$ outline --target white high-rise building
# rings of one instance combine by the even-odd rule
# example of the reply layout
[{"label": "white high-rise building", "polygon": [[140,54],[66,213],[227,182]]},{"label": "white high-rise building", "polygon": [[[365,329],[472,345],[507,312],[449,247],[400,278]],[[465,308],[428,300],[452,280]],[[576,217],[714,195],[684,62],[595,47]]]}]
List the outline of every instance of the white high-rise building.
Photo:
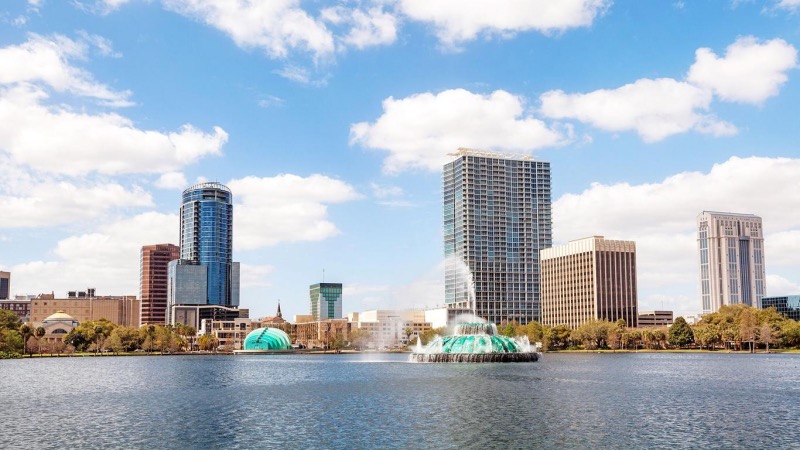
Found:
[{"label": "white high-rise building", "polygon": [[762,219],[756,215],[705,211],[698,216],[698,245],[700,260],[700,278],[701,306],[703,314],[715,312],[723,305],[743,304],[760,308],[761,298],[766,294],[766,287]]},{"label": "white high-rise building", "polygon": [[531,155],[503,153],[462,148],[454,155],[455,159],[443,167],[443,204],[445,259],[445,303],[449,309],[467,310],[497,325],[512,320],[523,324],[540,319],[540,250],[552,246],[551,191],[550,163],[535,161]]}]

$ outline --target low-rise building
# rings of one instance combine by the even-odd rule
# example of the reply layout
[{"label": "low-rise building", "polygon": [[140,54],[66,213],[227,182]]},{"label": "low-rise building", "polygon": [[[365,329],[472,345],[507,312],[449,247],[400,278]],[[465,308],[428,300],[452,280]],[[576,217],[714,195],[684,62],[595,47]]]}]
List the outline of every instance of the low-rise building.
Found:
[{"label": "low-rise building", "polygon": [[673,311],[640,311],[638,315],[638,327],[656,327],[671,326],[673,323]]},{"label": "low-rise building", "polygon": [[776,296],[762,297],[760,304],[762,309],[773,307],[777,310],[777,312],[788,318],[795,320],[800,320],[800,295],[787,295],[783,296]]},{"label": "low-rise building", "polygon": [[202,319],[198,335],[211,334],[217,338],[218,342],[218,346],[228,350],[242,350],[246,336],[253,330],[259,327],[259,323],[246,318],[236,318],[232,320],[224,320]]},{"label": "low-rise building", "polygon": [[80,323],[105,319],[115,324],[130,327],[139,327],[140,302],[135,295],[113,296],[95,296],[94,288],[86,291],[69,291],[67,298],[55,298],[54,294],[42,294],[31,300],[30,309],[30,322],[35,326],[39,326],[48,317],[60,311],[72,317]]},{"label": "low-rise building", "polygon": [[291,337],[294,343],[302,347],[313,349],[328,349],[333,348],[338,340],[344,343],[348,343],[350,339],[351,325],[347,319],[326,319],[328,320],[302,322],[296,323],[291,327],[292,333],[283,328]]},{"label": "low-rise building", "polygon": [[7,300],[0,300],[0,309],[12,311],[17,315],[22,322],[26,323],[30,321],[30,313],[31,299],[26,296],[17,296],[13,299]]}]

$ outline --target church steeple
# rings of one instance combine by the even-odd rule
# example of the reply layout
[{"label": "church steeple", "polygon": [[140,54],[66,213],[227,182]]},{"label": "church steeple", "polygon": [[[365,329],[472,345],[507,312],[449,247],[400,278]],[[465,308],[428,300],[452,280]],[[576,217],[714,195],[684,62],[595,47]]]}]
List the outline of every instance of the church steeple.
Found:
[{"label": "church steeple", "polygon": [[276,317],[281,318],[282,318],[282,315],[280,306],[280,302],[278,302],[277,311]]}]

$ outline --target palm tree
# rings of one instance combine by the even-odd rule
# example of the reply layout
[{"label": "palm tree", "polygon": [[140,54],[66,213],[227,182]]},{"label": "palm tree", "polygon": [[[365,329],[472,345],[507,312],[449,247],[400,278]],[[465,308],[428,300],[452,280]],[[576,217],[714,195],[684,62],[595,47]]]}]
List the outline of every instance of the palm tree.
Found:
[{"label": "palm tree", "polygon": [[24,353],[27,353],[27,341],[29,337],[31,334],[31,328],[30,326],[26,324],[22,324],[20,327],[19,331],[20,333],[23,337],[24,349]]}]

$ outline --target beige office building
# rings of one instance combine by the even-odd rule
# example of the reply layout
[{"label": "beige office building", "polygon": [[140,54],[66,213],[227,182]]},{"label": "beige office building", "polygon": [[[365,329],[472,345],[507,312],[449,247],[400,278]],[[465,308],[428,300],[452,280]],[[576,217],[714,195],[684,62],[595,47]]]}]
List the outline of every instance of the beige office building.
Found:
[{"label": "beige office building", "polygon": [[135,295],[127,296],[107,296],[97,297],[84,292],[70,292],[68,298],[57,299],[51,294],[43,294],[32,300],[30,308],[30,320],[35,326],[39,326],[48,317],[58,312],[62,312],[74,318],[80,323],[105,319],[115,324],[130,327],[139,328],[140,302]]},{"label": "beige office building", "polygon": [[700,259],[700,282],[702,315],[718,311],[721,306],[739,304],[760,308],[762,298],[766,293],[764,241],[761,217],[749,214],[703,211],[698,217],[698,247]]},{"label": "beige office building", "polygon": [[623,318],[629,327],[636,327],[638,319],[637,306],[636,253],[634,241],[606,240],[601,235],[588,238],[572,241],[564,245],[542,250],[542,323],[547,326],[566,325],[573,329],[590,320],[601,320],[613,322]]}]

